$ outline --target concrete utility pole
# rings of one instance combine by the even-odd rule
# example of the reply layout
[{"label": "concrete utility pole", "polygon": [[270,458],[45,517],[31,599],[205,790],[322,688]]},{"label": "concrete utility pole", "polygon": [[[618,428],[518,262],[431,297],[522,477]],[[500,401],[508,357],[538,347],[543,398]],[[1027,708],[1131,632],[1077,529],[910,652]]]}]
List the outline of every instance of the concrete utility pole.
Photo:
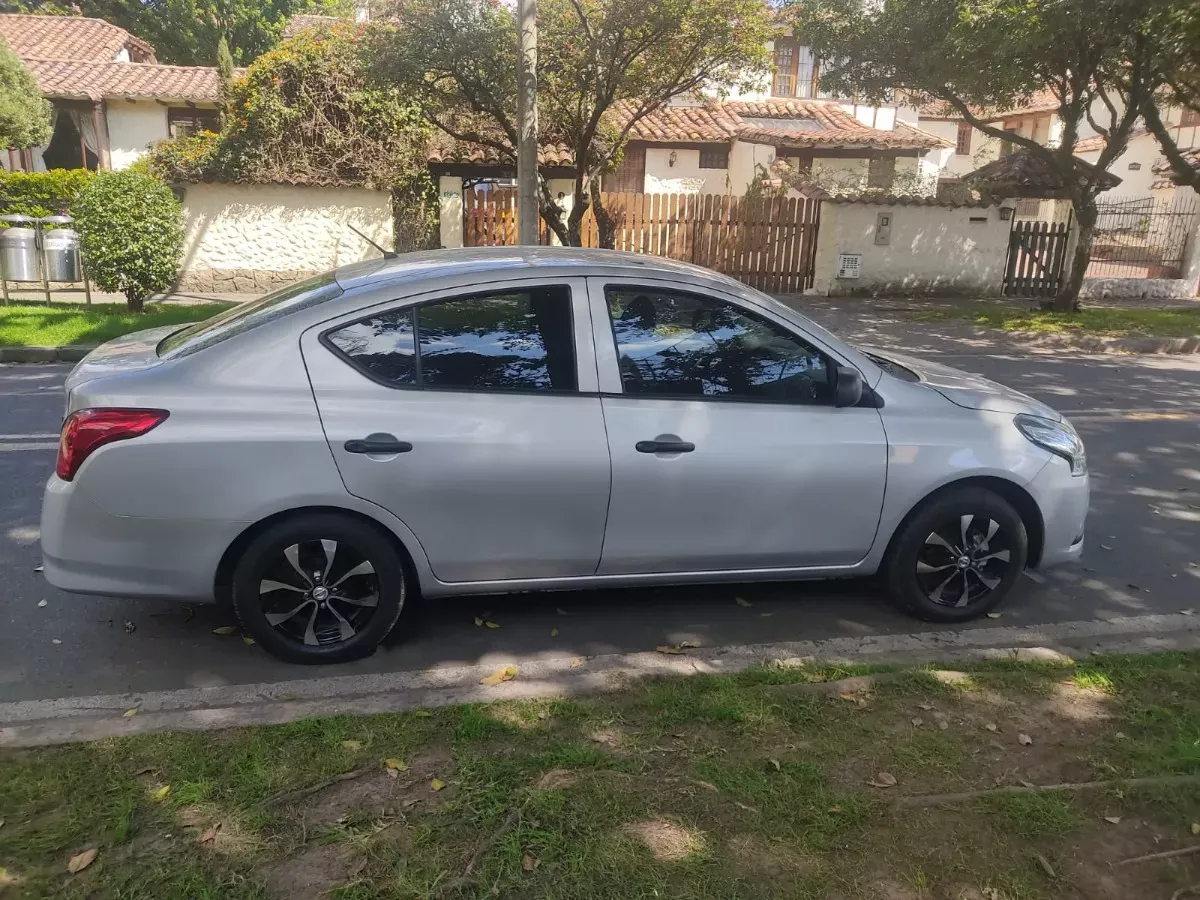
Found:
[{"label": "concrete utility pole", "polygon": [[518,216],[518,238],[521,245],[535,245],[539,243],[538,162],[537,70],[537,0],[518,0],[518,120],[519,138],[517,158]]}]

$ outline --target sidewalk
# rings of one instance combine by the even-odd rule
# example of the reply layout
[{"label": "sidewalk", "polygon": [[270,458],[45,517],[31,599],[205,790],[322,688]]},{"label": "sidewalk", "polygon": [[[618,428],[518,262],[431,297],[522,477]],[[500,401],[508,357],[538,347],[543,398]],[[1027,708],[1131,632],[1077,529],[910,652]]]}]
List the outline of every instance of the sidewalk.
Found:
[{"label": "sidewalk", "polygon": [[[956,354],[1037,353],[1071,352],[1076,353],[1161,354],[1200,353],[1200,335],[1185,337],[1108,336],[1083,332],[1050,333],[1009,331],[977,325],[967,320],[919,321],[914,314],[962,308],[962,300],[838,298],[792,294],[777,296],[779,300],[811,318],[840,337],[853,343],[922,354],[952,353]],[[993,301],[997,306],[1024,309],[1026,305],[1019,299]],[[1088,308],[1126,308],[1117,304],[1088,301]],[[1145,308],[1144,304],[1130,304],[1128,308]]]},{"label": "sidewalk", "polygon": [[[156,294],[147,300],[147,305],[167,303],[176,304],[191,304],[216,301],[240,303],[256,299],[262,294],[256,293],[211,293],[189,292],[170,292],[163,294]],[[15,304],[45,303],[45,295],[39,290],[22,289],[17,291],[10,288],[10,303]],[[86,304],[86,295],[81,291],[63,291],[51,290],[51,304]],[[112,304],[124,306],[127,300],[123,294],[104,292],[93,290],[91,296],[93,305]]]}]

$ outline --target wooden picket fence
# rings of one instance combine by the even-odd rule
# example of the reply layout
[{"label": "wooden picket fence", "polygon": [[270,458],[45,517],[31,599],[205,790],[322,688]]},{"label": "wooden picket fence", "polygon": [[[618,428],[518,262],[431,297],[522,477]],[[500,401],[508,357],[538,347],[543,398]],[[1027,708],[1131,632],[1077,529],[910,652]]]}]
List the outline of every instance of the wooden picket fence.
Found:
[{"label": "wooden picket fence", "polygon": [[[734,277],[753,287],[771,293],[800,292],[812,286],[817,235],[819,227],[819,201],[804,199],[746,199],[721,195],[612,193],[602,194],[602,201],[617,224],[613,248],[694,263]],[[507,189],[484,192],[467,191],[464,195],[464,243],[468,246],[497,246],[517,243],[516,193]],[[598,227],[590,209],[583,222],[583,245],[598,246]],[[548,231],[543,224],[541,242],[549,243]]]}]

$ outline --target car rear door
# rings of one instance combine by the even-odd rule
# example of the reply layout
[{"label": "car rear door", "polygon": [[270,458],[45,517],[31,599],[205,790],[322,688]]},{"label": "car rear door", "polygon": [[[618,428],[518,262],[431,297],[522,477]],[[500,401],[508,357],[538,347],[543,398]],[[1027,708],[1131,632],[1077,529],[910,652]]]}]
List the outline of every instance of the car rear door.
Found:
[{"label": "car rear door", "polygon": [[881,512],[887,469],[887,442],[877,408],[833,406],[833,357],[795,327],[732,295],[648,279],[592,278],[589,282],[599,377],[613,469],[612,492],[600,574],[849,566],[861,560],[872,547]]},{"label": "car rear door", "polygon": [[598,566],[609,496],[610,471],[584,279],[525,280],[427,294],[328,322],[303,334],[302,348],[329,445],[348,491],[390,510],[416,535],[439,580],[457,582],[592,575]]}]

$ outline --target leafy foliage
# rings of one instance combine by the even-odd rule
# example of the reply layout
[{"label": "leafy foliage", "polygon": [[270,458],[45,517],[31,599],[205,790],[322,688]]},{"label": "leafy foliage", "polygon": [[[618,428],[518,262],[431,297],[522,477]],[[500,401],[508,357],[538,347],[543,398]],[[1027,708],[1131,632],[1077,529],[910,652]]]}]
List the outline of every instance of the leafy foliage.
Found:
[{"label": "leafy foliage", "polygon": [[103,290],[124,292],[131,311],[141,312],[146,296],[170,287],[178,274],[183,242],[181,203],[163,182],[139,170],[99,172],[89,183],[77,205],[77,224],[90,279]]},{"label": "leafy foliage", "polygon": [[[539,5],[538,95],[541,143],[563,143],[570,149],[575,183],[572,209],[565,222],[542,174],[540,203],[542,217],[564,244],[579,245],[584,214],[594,204],[603,244],[611,245],[611,235],[605,240],[607,216],[599,201],[597,177],[617,161],[634,124],[673,99],[705,90],[719,92],[759,81],[767,65],[766,44],[773,32],[767,7],[761,0],[543,0]],[[488,148],[510,165],[515,163],[518,128],[516,116],[516,22],[511,7],[489,0],[405,0],[394,5],[385,25],[373,27],[374,71],[389,82],[419,91],[418,98],[431,121],[449,137]]]},{"label": "leafy foliage", "polygon": [[0,146],[7,148],[28,148],[47,143],[51,134],[51,106],[44,98],[33,75],[0,37]]},{"label": "leafy foliage", "polygon": [[7,214],[21,214],[37,217],[62,214],[74,215],[77,201],[93,177],[93,173],[79,168],[75,170],[55,169],[47,172],[33,173],[0,171],[0,211]]}]

